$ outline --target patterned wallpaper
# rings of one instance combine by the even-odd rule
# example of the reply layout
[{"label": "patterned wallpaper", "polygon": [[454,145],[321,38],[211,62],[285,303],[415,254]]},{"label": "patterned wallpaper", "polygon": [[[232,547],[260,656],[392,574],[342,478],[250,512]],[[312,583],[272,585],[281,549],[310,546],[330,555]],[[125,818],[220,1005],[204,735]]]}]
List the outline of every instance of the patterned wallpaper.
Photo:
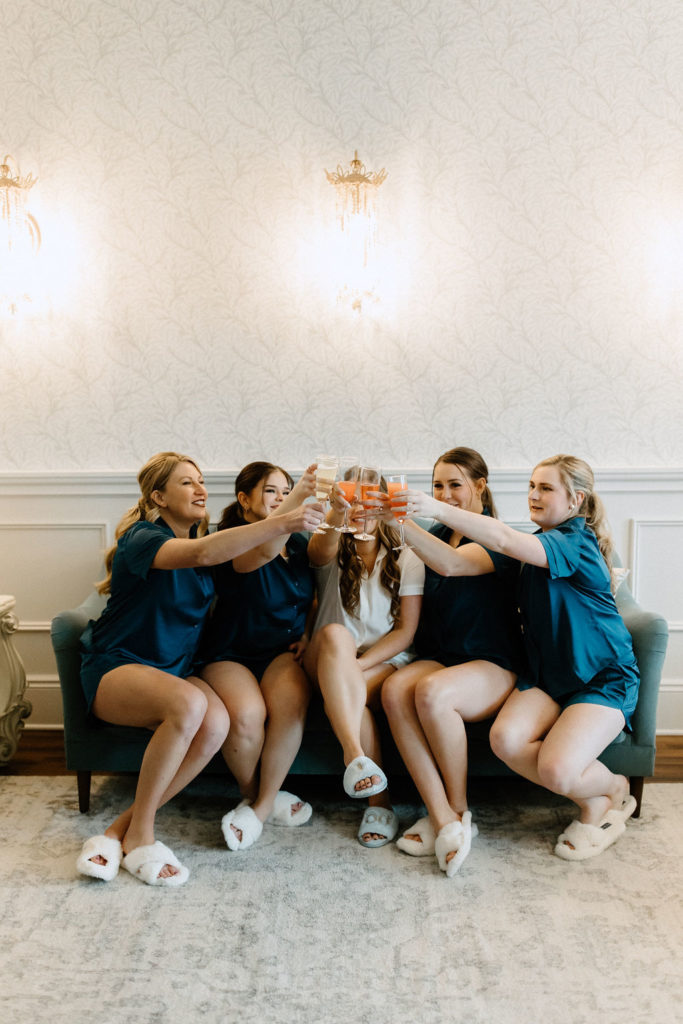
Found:
[{"label": "patterned wallpaper", "polygon": [[[205,468],[236,467],[259,456],[299,468],[324,449],[371,455],[387,466],[418,468],[455,443],[479,446],[492,467],[525,467],[554,450],[575,450],[599,467],[680,466],[683,462],[683,131],[683,5],[677,0],[23,0],[0,6],[0,56],[3,102],[0,149],[40,179],[30,197],[43,234],[31,312],[0,320],[0,470],[130,470],[162,447],[189,450]],[[380,301],[358,314],[334,302],[341,270],[335,255],[334,193],[323,171],[349,162],[356,148],[368,168],[389,172],[380,192]]]}]

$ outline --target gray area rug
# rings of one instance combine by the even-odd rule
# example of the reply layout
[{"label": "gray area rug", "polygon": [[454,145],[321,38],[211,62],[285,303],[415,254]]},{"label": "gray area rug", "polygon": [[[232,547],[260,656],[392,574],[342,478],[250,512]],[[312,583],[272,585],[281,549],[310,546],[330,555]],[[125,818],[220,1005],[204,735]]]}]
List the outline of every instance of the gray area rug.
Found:
[{"label": "gray area rug", "polygon": [[[681,853],[683,849],[683,784],[646,785],[642,818],[629,823],[626,835],[599,858],[571,865],[552,855],[555,839],[572,815],[572,805],[517,780],[485,784],[472,794],[473,816],[481,830],[459,875],[448,880],[432,858],[412,859],[391,846],[367,851],[354,840],[362,809],[327,787],[312,794],[299,779],[300,796],[311,799],[315,812],[310,824],[294,829],[266,826],[259,842],[247,852],[230,853],[223,844],[219,818],[234,803],[219,780],[200,780],[159,814],[158,834],[192,870],[188,884],[176,890],[147,887],[122,871],[111,884],[78,877],[74,865],[83,839],[102,830],[133,793],[130,778],[96,778],[90,815],[78,814],[74,779],[67,777],[8,777],[0,780],[0,884],[2,893],[0,1015],[5,1024],[181,1024],[224,1022],[363,1024],[466,1022],[470,1024],[627,1024],[665,1024],[682,1019],[683,908],[681,901]],[[406,802],[397,805],[404,827],[413,823],[421,808]]]}]

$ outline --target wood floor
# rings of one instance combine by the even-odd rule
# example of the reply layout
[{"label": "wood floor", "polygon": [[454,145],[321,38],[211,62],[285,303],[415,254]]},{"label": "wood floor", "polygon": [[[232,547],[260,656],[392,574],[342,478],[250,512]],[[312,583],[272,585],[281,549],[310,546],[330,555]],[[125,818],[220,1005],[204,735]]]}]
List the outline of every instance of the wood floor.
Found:
[{"label": "wood floor", "polygon": [[[4,775],[57,775],[68,774],[65,764],[62,732],[58,730],[36,730],[24,730],[17,752],[8,764],[0,767],[0,778]],[[683,736],[660,736],[657,740],[657,751],[655,771],[652,781],[659,782],[683,782]]]}]

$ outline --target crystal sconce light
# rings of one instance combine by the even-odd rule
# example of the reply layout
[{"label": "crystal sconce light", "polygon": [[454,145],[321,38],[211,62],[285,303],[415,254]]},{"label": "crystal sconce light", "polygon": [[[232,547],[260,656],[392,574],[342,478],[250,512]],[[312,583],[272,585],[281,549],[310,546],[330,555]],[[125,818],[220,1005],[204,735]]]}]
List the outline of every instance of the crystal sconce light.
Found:
[{"label": "crystal sconce light", "polygon": [[338,166],[335,172],[325,171],[328,181],[335,187],[337,219],[341,234],[339,247],[341,272],[343,276],[338,295],[338,301],[350,304],[355,311],[360,312],[364,302],[378,301],[377,278],[378,191],[388,174],[384,168],[377,172],[368,171],[359,159],[356,151],[348,169]]},{"label": "crystal sconce light", "polygon": [[37,221],[27,209],[28,193],[37,180],[30,174],[22,177],[11,156],[5,156],[0,168],[0,313],[14,314],[27,303],[31,302],[31,287],[34,259],[41,245],[41,235]]}]

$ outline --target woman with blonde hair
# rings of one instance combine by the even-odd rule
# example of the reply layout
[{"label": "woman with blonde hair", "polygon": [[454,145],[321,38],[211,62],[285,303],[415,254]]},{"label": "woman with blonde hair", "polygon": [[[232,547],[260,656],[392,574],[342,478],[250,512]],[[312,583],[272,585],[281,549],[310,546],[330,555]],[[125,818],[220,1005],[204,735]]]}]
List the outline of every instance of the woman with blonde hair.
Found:
[{"label": "woman with blonde hair", "polygon": [[[479,546],[473,563],[478,573],[446,578],[427,566],[421,615],[415,638],[416,660],[398,670],[384,683],[382,701],[395,742],[427,809],[427,817],[421,818],[397,841],[398,848],[414,856],[437,855],[440,866],[450,877],[457,871],[469,852],[472,835],[477,832],[467,802],[467,740],[465,723],[484,720],[497,712],[511,691],[523,660],[514,596],[519,564],[505,556]],[[488,485],[488,468],[481,454],[469,447],[455,447],[437,458],[432,475],[432,494],[439,504],[494,518],[497,512]],[[476,548],[460,530],[437,522],[429,532],[456,551]],[[425,532],[413,525],[414,532]]]},{"label": "woman with blonde hair", "polygon": [[[222,749],[223,756],[245,799],[223,817],[222,828],[229,850],[246,850],[260,837],[264,822],[287,826],[303,825],[312,815],[312,806],[280,788],[300,747],[310,695],[310,682],[301,664],[309,633],[309,618],[314,596],[314,578],[307,554],[308,535],[298,533],[273,538],[213,570],[217,597],[200,650],[201,674],[226,705],[232,725]],[[251,462],[240,471],[235,482],[235,501],[224,509],[218,531],[286,514],[315,492],[315,465],[310,465],[296,485],[287,471],[266,461]]]},{"label": "woman with blonde hair", "polygon": [[[362,527],[366,541],[335,529],[312,536],[308,546],[309,559],[316,568],[319,608],[313,635],[304,657],[304,667],[321,692],[327,717],[341,746],[345,770],[343,783],[346,794],[355,799],[369,798],[358,833],[359,842],[366,847],[383,846],[394,838],[399,822],[389,800],[386,776],[381,767],[380,740],[373,712],[379,705],[381,687],[388,676],[414,656],[411,646],[419,616],[425,568],[408,548],[397,553],[398,533],[392,526],[366,516],[362,504],[354,503],[349,516],[352,526]],[[340,529],[347,504],[338,489],[334,489],[328,523]]]},{"label": "woman with blonde hair", "polygon": [[314,528],[323,516],[320,506],[303,506],[283,516],[214,534],[205,534],[207,492],[201,472],[192,457],[164,451],[150,459],[138,474],[141,498],[123,518],[116,531],[117,541],[106,558],[107,576],[98,589],[110,596],[101,617],[87,627],[82,639],[81,679],[88,706],[94,715],[109,723],[147,728],[152,734],[143,758],[133,804],[121,813],[103,834],[87,840],[76,865],[80,872],[109,882],[121,866],[149,885],[176,886],[186,882],[189,872],[163,843],[154,840],[156,810],[181,790],[200,772],[224,742],[229,726],[227,710],[208,684],[197,676],[193,667],[201,628],[214,595],[210,567],[245,552],[256,545],[300,529]]},{"label": "woman with blonde hair", "polygon": [[580,814],[557,839],[554,852],[565,860],[582,860],[599,854],[621,836],[636,806],[626,777],[613,774],[597,757],[629,725],[637,700],[639,677],[630,635],[617,609],[611,588],[610,566],[612,545],[601,500],[594,491],[594,476],[588,464],[574,456],[558,455],[543,460],[533,470],[528,491],[529,516],[538,529],[533,535],[518,531],[499,521],[437,502],[417,491],[404,491],[409,515],[428,515],[460,531],[475,543],[457,551],[410,523],[405,531],[421,557],[442,575],[477,574],[478,547],[500,552],[523,563],[517,593],[528,663],[491,728],[492,751],[517,773],[577,803]]}]

